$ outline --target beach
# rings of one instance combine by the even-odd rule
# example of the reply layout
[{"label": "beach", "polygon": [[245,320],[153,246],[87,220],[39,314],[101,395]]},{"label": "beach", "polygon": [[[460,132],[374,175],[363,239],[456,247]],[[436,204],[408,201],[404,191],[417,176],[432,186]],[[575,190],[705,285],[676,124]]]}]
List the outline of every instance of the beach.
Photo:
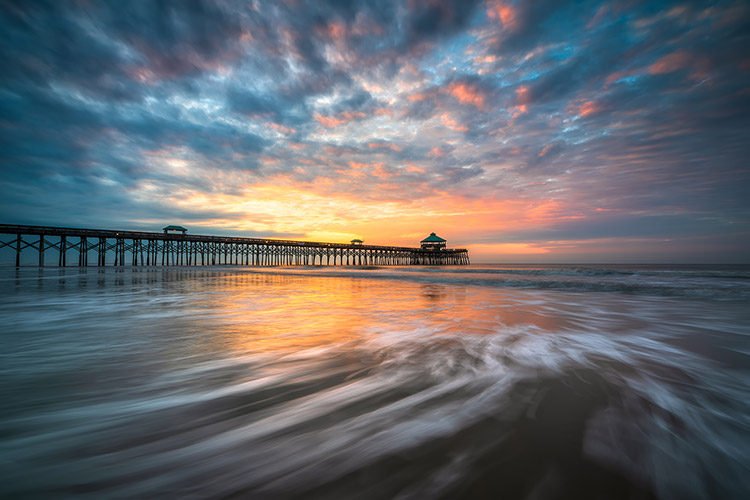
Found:
[{"label": "beach", "polygon": [[750,491],[750,400],[750,266],[525,265],[474,265],[457,267],[248,267],[0,268],[0,393],[4,402],[0,415],[0,496],[22,498],[589,498],[740,499]]}]

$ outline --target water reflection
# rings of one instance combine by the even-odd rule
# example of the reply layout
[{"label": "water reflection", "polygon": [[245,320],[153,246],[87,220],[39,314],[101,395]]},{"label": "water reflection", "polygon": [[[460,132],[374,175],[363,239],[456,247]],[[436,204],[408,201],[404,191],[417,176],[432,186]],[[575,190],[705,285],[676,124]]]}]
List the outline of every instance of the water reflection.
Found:
[{"label": "water reflection", "polygon": [[747,430],[746,374],[717,372],[705,359],[661,341],[677,336],[739,334],[748,323],[742,308],[713,304],[709,316],[693,304],[667,298],[489,287],[430,274],[373,269],[370,274],[335,270],[327,276],[293,269],[206,269],[17,271],[0,280],[0,308],[7,334],[0,337],[3,409],[0,419],[6,480],[0,492],[17,497],[48,497],[351,498],[464,498],[557,498],[567,493],[578,498],[731,497],[748,484],[741,467]]}]

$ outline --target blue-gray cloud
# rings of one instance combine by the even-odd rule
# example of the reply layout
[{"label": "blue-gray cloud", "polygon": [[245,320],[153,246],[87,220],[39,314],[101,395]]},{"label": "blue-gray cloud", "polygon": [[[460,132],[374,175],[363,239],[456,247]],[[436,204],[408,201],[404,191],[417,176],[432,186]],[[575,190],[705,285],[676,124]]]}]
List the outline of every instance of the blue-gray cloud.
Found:
[{"label": "blue-gray cloud", "polygon": [[[208,215],[133,196],[146,184],[159,184],[166,191],[187,188],[213,193],[238,193],[234,175],[250,183],[282,175],[294,182],[327,181],[328,188],[367,198],[417,199],[440,191],[488,199],[548,199],[565,204],[582,222],[558,225],[539,234],[547,238],[644,235],[733,234],[750,220],[745,191],[750,183],[748,133],[750,126],[750,61],[746,49],[750,41],[750,9],[743,1],[683,2],[526,1],[504,3],[514,15],[504,22],[487,14],[493,3],[472,1],[360,1],[230,2],[177,0],[161,2],[5,2],[0,10],[0,179],[2,220],[44,223],[48,207],[60,205],[59,217],[85,221],[175,213],[193,221]],[[379,178],[369,171],[358,183],[341,176],[353,164],[379,165]],[[167,160],[194,164],[190,173],[163,165]]]}]

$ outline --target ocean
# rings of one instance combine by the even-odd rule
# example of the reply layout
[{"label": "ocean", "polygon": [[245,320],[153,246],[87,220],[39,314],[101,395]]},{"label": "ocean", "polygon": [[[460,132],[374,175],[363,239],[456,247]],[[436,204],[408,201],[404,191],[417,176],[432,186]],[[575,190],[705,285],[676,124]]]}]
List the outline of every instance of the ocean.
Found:
[{"label": "ocean", "polygon": [[433,499],[445,498],[562,499],[573,498],[750,499],[750,266],[480,265],[456,267],[346,267],[0,268],[0,498],[178,498]]}]

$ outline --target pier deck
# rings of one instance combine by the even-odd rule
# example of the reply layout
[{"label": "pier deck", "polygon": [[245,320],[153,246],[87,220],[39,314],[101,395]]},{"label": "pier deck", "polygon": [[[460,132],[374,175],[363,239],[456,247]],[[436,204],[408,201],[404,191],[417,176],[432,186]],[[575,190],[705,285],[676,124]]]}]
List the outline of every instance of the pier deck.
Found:
[{"label": "pier deck", "polygon": [[[266,265],[290,266],[301,265],[348,265],[352,266],[371,265],[469,265],[468,251],[464,249],[425,250],[420,248],[272,239],[129,231],[0,224],[0,251],[7,247],[15,251],[15,265],[19,266],[23,263],[22,252],[27,249],[37,253],[36,265],[45,266],[45,252],[51,251],[57,259],[57,266],[108,266],[135,266]],[[69,252],[78,262],[67,262]]]}]

